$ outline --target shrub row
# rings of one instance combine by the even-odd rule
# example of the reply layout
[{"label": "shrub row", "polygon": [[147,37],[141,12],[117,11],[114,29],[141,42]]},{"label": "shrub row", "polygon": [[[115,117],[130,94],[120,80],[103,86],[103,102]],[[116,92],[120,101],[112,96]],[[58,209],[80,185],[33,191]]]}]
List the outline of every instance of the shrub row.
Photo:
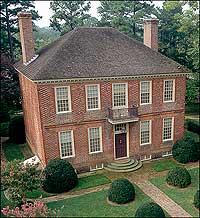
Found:
[{"label": "shrub row", "polygon": [[200,190],[198,190],[194,196],[194,206],[199,209],[200,209]]},{"label": "shrub row", "polygon": [[196,133],[198,133],[199,135],[200,131],[200,126],[199,122],[198,122],[191,120],[187,120],[186,123],[186,128],[190,131]]}]

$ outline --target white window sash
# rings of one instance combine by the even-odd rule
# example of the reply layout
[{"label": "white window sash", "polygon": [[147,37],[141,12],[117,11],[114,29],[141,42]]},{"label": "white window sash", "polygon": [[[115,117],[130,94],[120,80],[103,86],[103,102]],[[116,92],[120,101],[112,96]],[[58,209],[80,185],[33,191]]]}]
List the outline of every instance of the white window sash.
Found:
[{"label": "white window sash", "polygon": [[[140,81],[140,105],[145,105],[152,104],[152,81]],[[149,88],[150,91],[149,92],[149,103],[142,103],[142,93],[141,86],[142,82],[149,82],[150,86],[149,84],[150,87]]]},{"label": "white window sash", "polygon": [[[163,119],[163,125],[162,136],[163,142],[170,141],[172,141],[174,137],[174,117],[166,117],[164,118]],[[168,139],[164,139],[164,119],[168,119],[169,118],[173,119],[172,120],[171,136],[172,137]]]},{"label": "white window sash", "polygon": [[[55,98],[56,112],[56,114],[60,114],[72,112],[71,103],[71,93],[70,86],[59,86],[54,88]],[[57,89],[60,88],[64,88],[67,87],[68,89],[68,105],[69,103],[68,107],[69,105],[69,110],[59,112],[58,110],[57,97]]]},{"label": "white window sash", "polygon": [[[100,110],[101,109],[100,94],[100,85],[98,84],[91,84],[89,85],[85,85],[86,95],[86,109],[87,111]],[[98,96],[98,108],[94,108],[90,109],[88,107],[88,90],[86,89],[90,86],[97,86]]]},{"label": "white window sash", "polygon": [[[128,83],[114,83],[112,85],[112,105],[113,109],[115,109],[128,108]],[[124,85],[125,84],[125,105],[123,106],[114,106],[114,86],[115,84]]]},{"label": "white window sash", "polygon": [[[164,103],[173,102],[175,101],[175,79],[171,79],[167,80],[164,80],[163,87],[163,101]],[[165,82],[168,81],[172,81],[173,86],[172,89],[172,100],[167,100],[166,102],[165,97]]]},{"label": "white window sash", "polygon": [[[63,159],[68,158],[75,157],[75,150],[74,141],[74,137],[73,130],[68,130],[66,131],[62,131],[58,132],[59,143],[60,153],[60,158]],[[61,141],[61,136],[60,136],[62,132],[67,132],[70,131],[71,133],[72,148],[72,155],[66,156],[62,156]]]},{"label": "white window sash", "polygon": [[[88,140],[89,150],[89,154],[92,154],[99,153],[103,152],[102,143],[102,127],[100,126],[96,126],[98,127],[92,127],[88,128]],[[100,151],[96,151],[92,152],[91,150],[90,139],[90,129],[92,129],[93,128],[99,128],[100,143]]]},{"label": "white window sash", "polygon": [[149,142],[147,143],[141,143],[142,139],[141,134],[142,130],[141,127],[142,121],[140,121],[140,145],[142,146],[143,145],[147,145],[151,144],[152,136],[151,137],[152,133],[152,121],[150,120],[143,120],[145,121],[149,121]]}]

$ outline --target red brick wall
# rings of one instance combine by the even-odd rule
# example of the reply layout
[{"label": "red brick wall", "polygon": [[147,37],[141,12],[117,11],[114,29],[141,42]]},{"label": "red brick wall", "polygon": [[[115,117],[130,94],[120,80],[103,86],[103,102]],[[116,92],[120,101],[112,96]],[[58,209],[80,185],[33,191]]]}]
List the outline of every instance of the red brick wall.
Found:
[{"label": "red brick wall", "polygon": [[38,97],[37,86],[36,84],[29,80],[21,74],[19,74],[20,85],[21,89],[22,99],[24,118],[26,135],[27,141],[29,144],[34,154],[37,154],[40,159],[45,166],[45,156],[43,146],[43,138],[41,125],[40,113]]},{"label": "red brick wall", "polygon": [[[106,117],[108,107],[112,108],[112,83],[117,82],[115,80],[110,82],[100,82],[101,95],[101,111],[86,112],[85,88],[86,82],[80,83],[42,84],[38,84],[39,101],[41,106],[41,117],[43,126],[44,143],[47,161],[55,157],[60,157],[60,154],[58,140],[58,132],[66,130],[74,130],[75,154],[75,158],[68,159],[76,168],[86,168],[90,165],[101,162],[109,162],[113,160],[114,156],[114,135],[112,125],[107,122]],[[152,119],[152,145],[148,146],[140,146],[139,122],[131,123],[129,128],[130,148],[130,156],[135,156],[145,154],[152,154],[171,149],[173,142],[162,143],[162,121],[163,117],[174,117],[174,142],[183,135],[184,127],[184,110],[185,88],[185,77],[176,77],[175,80],[175,102],[171,103],[163,103],[163,79],[159,78],[150,79],[152,82],[152,91],[153,95],[152,100],[152,105],[139,106],[140,120],[148,119]],[[72,105],[72,113],[56,115],[54,89],[57,86],[62,86],[65,85],[70,85]],[[89,127],[102,125],[103,139],[103,153],[94,155],[89,154],[87,128]],[[127,81],[123,80],[118,82],[128,82],[129,107],[140,104],[140,80],[131,80]],[[93,84],[97,84],[98,82],[90,82]]]}]

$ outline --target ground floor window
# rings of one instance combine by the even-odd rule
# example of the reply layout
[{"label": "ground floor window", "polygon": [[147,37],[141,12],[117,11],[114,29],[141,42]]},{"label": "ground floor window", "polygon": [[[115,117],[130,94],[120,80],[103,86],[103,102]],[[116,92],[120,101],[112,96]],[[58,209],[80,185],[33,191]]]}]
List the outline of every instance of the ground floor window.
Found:
[{"label": "ground floor window", "polygon": [[173,140],[173,122],[174,124],[173,120],[174,121],[173,117],[169,117],[171,118],[164,118],[163,121],[163,141]]},{"label": "ground floor window", "polygon": [[90,166],[90,171],[93,171],[103,169],[103,165],[104,167],[103,163],[100,163]]},{"label": "ground floor window", "polygon": [[93,127],[88,129],[88,136],[89,148],[89,152],[91,153],[95,153],[102,152],[102,131],[101,127]]},{"label": "ground floor window", "polygon": [[172,154],[172,150],[168,151],[166,151],[162,153],[162,157],[165,157],[173,155]]},{"label": "ground floor window", "polygon": [[71,130],[63,132],[59,132],[59,136],[60,148],[60,152],[61,158],[70,157],[74,156],[75,155],[74,150],[73,132],[72,130]]},{"label": "ground floor window", "polygon": [[142,155],[144,156],[140,156],[140,160],[142,161],[151,160],[152,158],[152,156],[150,155]]}]

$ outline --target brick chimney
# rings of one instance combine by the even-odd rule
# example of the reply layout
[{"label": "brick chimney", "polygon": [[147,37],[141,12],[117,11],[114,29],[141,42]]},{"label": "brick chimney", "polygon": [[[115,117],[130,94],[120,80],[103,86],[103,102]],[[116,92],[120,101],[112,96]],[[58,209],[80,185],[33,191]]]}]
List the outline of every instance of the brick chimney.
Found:
[{"label": "brick chimney", "polygon": [[30,12],[19,12],[17,15],[19,19],[19,23],[20,35],[22,50],[23,62],[24,64],[28,64],[28,62],[31,62],[35,57],[35,53],[33,36],[32,23],[32,16]]},{"label": "brick chimney", "polygon": [[159,20],[157,19],[145,19],[144,22],[144,45],[145,45],[149,47],[155,51],[158,51],[158,26]]}]

